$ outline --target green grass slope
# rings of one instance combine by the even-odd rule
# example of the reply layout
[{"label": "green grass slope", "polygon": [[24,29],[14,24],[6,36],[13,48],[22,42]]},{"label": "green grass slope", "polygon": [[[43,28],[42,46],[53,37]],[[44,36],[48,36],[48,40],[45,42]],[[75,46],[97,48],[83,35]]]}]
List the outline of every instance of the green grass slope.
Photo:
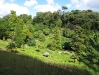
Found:
[{"label": "green grass slope", "polygon": [[35,58],[19,54],[17,54],[5,51],[0,50],[0,75],[91,75],[86,71],[81,69],[74,66],[59,65],[54,63],[46,63]]}]

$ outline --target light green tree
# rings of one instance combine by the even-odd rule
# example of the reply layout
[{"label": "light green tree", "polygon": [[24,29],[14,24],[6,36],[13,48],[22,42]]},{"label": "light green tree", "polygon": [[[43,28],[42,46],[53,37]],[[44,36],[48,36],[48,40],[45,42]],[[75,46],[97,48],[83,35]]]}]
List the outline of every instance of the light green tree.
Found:
[{"label": "light green tree", "polygon": [[16,26],[15,27],[15,38],[14,36],[15,43],[17,47],[21,47],[21,46],[24,42],[24,38],[23,34],[24,36],[23,31],[23,26],[24,24],[22,19],[18,19],[18,22]]},{"label": "light green tree", "polygon": [[18,18],[15,11],[13,10],[11,10],[10,13],[9,24],[10,30],[14,31],[15,28],[18,22]]},{"label": "light green tree", "polygon": [[18,18],[18,16],[17,16],[15,11],[13,10],[11,10],[10,13],[9,24],[10,30],[12,34],[11,35],[12,42],[16,42],[15,43],[17,47],[21,47],[21,45],[22,45],[24,41],[22,33],[24,24],[23,20]]}]

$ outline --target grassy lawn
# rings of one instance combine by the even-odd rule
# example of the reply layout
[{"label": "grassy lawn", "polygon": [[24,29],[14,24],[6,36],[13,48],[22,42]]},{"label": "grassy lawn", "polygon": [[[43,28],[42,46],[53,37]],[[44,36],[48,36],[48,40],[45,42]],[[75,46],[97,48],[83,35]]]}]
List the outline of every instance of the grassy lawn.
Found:
[{"label": "grassy lawn", "polygon": [[[69,57],[71,57],[73,53],[71,54],[67,52],[68,53],[64,53],[64,51],[58,51],[60,50],[56,51],[52,51],[48,49],[44,48],[39,50],[41,51],[40,52],[36,51],[36,48],[34,47],[30,47],[24,50],[26,51],[21,50],[23,49],[18,49],[19,53],[25,55],[26,55],[37,58],[43,61],[47,62],[51,62],[59,64],[60,62],[60,64],[64,64],[68,65],[69,64],[75,66],[73,65],[81,67],[84,65],[82,64],[78,64],[80,63],[76,61],[74,64],[74,62],[70,62],[71,59],[72,61],[74,60]],[[45,57],[43,56],[44,52],[47,52],[45,51],[49,52],[50,56],[49,57]],[[60,54],[60,52],[61,52],[61,53]]]},{"label": "grassy lawn", "polygon": [[[34,47],[28,47],[24,49],[21,48],[16,50],[18,50],[18,53],[9,52],[2,49],[6,48],[5,47],[7,43],[6,41],[1,41],[0,39],[0,49],[1,47],[0,52],[0,75],[91,75],[88,72],[81,68],[85,65],[81,64],[78,63],[80,62],[69,62],[71,55],[71,53],[64,53],[64,51],[58,51],[60,50],[52,51],[51,50],[44,48],[46,47],[41,48],[39,52],[35,50],[38,48]],[[48,57],[44,57],[43,54],[45,52],[47,52],[45,51],[49,52],[50,56]],[[42,45],[45,46],[42,42],[42,44],[38,41],[38,43]],[[58,53],[61,52],[63,53]]]},{"label": "grassy lawn", "polygon": [[0,48],[5,48],[8,43],[9,42],[0,40]]},{"label": "grassy lawn", "polygon": [[28,56],[19,54],[11,53],[13,52],[1,51],[0,49],[0,75],[88,75],[90,74],[86,71],[81,69],[74,66],[58,65],[57,65],[54,63],[48,64],[50,63],[45,63],[40,60],[39,60],[36,58],[35,58]]}]

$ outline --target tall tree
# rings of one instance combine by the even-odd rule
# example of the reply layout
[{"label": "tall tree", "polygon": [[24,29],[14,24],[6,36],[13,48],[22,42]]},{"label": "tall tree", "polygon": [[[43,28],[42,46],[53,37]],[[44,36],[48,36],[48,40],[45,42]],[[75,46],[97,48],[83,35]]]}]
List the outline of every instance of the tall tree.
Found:
[{"label": "tall tree", "polygon": [[10,12],[9,24],[10,30],[14,31],[15,27],[16,26],[18,22],[18,18],[16,14],[16,11],[12,10]]},{"label": "tall tree", "polygon": [[22,33],[24,24],[23,20],[18,18],[18,16],[17,16],[15,11],[13,10],[11,10],[11,12],[9,20],[9,26],[11,31],[11,35],[12,43],[14,40],[17,47],[21,47],[21,45],[22,45],[24,41]]},{"label": "tall tree", "polygon": [[65,26],[66,25],[65,21],[66,23],[65,18],[66,20],[65,14],[65,10],[69,9],[65,6],[62,6],[62,11],[63,9],[61,18],[62,22],[62,26]]},{"label": "tall tree", "polygon": [[5,39],[3,38],[7,39],[9,34],[9,30],[8,21],[4,20],[6,19],[1,18],[0,21],[0,39]]},{"label": "tall tree", "polygon": [[[86,47],[83,51],[83,53],[79,55],[80,59],[80,62],[82,62],[86,64],[90,69],[94,70],[96,75],[99,75],[97,73],[99,69],[99,34],[94,33],[96,34],[95,35],[91,35],[89,38],[89,40],[86,44],[85,42]],[[99,33],[99,32],[98,31],[98,33]]]},{"label": "tall tree", "polygon": [[82,52],[84,52],[82,51],[86,48],[85,44],[85,40],[86,42],[88,38],[87,37],[85,33],[84,29],[79,26],[76,26],[75,33],[72,37],[71,47],[78,55]]},{"label": "tall tree", "polygon": [[64,10],[64,11],[68,9],[66,6],[62,6],[62,10]]},{"label": "tall tree", "polygon": [[54,50],[62,49],[61,41],[61,37],[60,30],[58,26],[57,25],[54,29],[54,33],[52,34],[54,34],[51,45],[51,49]]},{"label": "tall tree", "polygon": [[25,35],[21,32],[23,32],[23,27],[24,23],[22,19],[18,19],[18,22],[16,26],[15,27],[15,32],[14,30],[15,34],[15,38],[14,36],[15,43],[17,47],[21,47],[22,44],[24,44],[24,39],[26,39],[22,36]]}]

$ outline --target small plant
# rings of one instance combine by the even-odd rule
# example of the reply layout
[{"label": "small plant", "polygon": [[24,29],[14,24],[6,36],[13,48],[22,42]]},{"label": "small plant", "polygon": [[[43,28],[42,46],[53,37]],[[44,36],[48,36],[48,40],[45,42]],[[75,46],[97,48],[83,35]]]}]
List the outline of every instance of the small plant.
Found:
[{"label": "small plant", "polygon": [[74,60],[74,64],[76,62],[78,58],[77,55],[72,55],[71,58],[72,59]]},{"label": "small plant", "polygon": [[39,52],[40,52],[40,47],[38,46],[36,46],[36,51]]},{"label": "small plant", "polygon": [[9,42],[7,46],[6,45],[7,50],[11,50],[16,47],[15,44],[16,43],[10,42]]},{"label": "small plant", "polygon": [[48,48],[51,50],[56,50],[52,47],[52,43],[50,43],[47,45],[47,49]]}]

